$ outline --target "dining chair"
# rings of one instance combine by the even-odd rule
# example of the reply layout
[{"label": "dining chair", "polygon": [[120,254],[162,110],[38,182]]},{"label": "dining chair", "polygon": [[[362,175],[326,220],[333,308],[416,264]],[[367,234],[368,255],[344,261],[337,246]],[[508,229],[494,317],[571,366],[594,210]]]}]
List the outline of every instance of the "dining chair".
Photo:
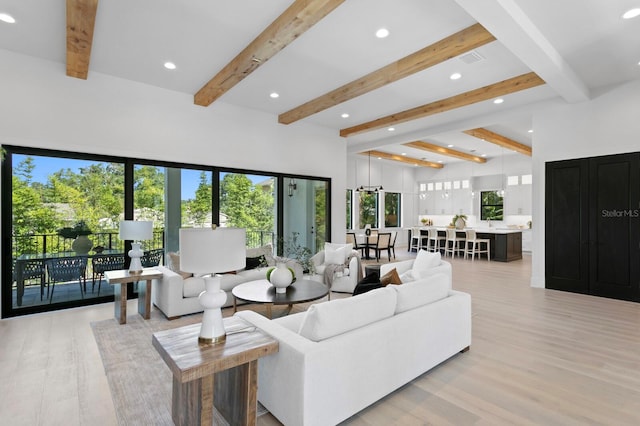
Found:
[{"label": "dining chair", "polygon": [[[477,238],[476,230],[466,230],[466,245],[464,253],[465,260],[470,253],[473,262],[476,253],[480,258],[480,254],[485,253],[489,262],[490,260],[490,239],[486,238]],[[484,243],[484,249],[482,249],[483,245]]]},{"label": "dining chair", "polygon": [[371,249],[373,249],[376,255],[376,260],[379,261],[380,259],[380,253],[386,250],[388,254],[389,262],[391,259],[391,249],[390,245],[391,241],[391,233],[385,233],[378,233],[375,245],[370,246]]},{"label": "dining chair", "polygon": [[97,255],[92,258],[92,293],[93,293],[96,280],[98,278],[99,287],[98,288],[98,295],[99,297],[102,279],[105,271],[120,270],[125,268],[125,259],[124,254],[107,254],[105,255]]},{"label": "dining chair", "polygon": [[349,232],[347,233],[346,234],[346,242],[352,244],[353,249],[361,253],[361,257],[364,257],[365,253],[366,245],[360,244],[358,243],[357,238],[355,233]]},{"label": "dining chair", "polygon": [[398,233],[397,231],[393,231],[391,234],[391,238],[390,247],[394,259],[396,258],[395,251],[395,245],[397,238]]},{"label": "dining chair", "polygon": [[49,281],[52,285],[49,299],[51,303],[55,289],[56,282],[66,282],[73,281],[77,279],[80,286],[82,299],[86,290],[86,269],[88,260],[87,256],[76,256],[74,257],[65,257],[46,260],[45,264]]}]

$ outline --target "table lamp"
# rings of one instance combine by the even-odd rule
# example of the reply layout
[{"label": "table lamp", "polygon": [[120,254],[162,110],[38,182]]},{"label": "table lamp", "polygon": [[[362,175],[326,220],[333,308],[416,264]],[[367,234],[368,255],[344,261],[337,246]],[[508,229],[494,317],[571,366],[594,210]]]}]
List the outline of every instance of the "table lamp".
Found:
[{"label": "table lamp", "polygon": [[198,274],[210,274],[205,277],[205,291],[200,293],[199,300],[204,310],[201,328],[198,340],[200,344],[211,344],[222,343],[227,339],[222,318],[221,308],[226,301],[226,293],[220,289],[220,277],[215,274],[244,268],[246,264],[246,230],[239,228],[181,228],[179,232],[180,266],[181,270]]},{"label": "table lamp", "polygon": [[132,249],[127,253],[131,259],[129,270],[129,274],[139,274],[143,270],[140,258],[143,254],[140,241],[149,240],[153,238],[153,221],[143,221],[126,220],[120,221],[119,234],[119,238],[122,240],[132,240]]}]

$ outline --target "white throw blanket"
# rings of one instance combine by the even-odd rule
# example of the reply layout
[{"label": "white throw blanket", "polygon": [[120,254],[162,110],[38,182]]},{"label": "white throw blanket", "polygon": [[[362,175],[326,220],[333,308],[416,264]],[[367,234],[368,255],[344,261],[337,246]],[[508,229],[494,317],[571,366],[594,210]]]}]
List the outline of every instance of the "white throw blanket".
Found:
[{"label": "white throw blanket", "polygon": [[357,260],[357,281],[359,282],[362,278],[362,272],[361,261],[360,256],[356,253],[354,253],[349,256],[344,264],[329,264],[325,265],[324,276],[324,281],[327,286],[331,289],[334,279],[338,273],[338,277],[343,276],[346,269],[349,273],[349,265],[354,256]]}]

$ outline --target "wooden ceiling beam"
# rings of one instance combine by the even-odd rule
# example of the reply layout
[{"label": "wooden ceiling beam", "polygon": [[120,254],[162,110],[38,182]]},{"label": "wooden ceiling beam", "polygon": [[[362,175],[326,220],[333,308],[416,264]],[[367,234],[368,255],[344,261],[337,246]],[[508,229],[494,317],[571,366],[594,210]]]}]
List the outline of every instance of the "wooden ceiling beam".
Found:
[{"label": "wooden ceiling beam", "polygon": [[428,161],[384,152],[382,151],[373,150],[360,153],[360,154],[365,155],[369,155],[385,159],[423,167],[429,167],[438,169],[443,168],[443,165],[438,163]]},{"label": "wooden ceiling beam", "polygon": [[480,88],[400,112],[396,113],[348,128],[340,129],[340,136],[346,137],[374,130],[391,126],[458,108],[512,93],[524,90],[541,85],[545,83],[539,76],[532,72]]},{"label": "wooden ceiling beam", "polygon": [[477,128],[464,131],[467,134],[486,141],[517,152],[528,156],[532,156],[532,148],[528,146],[513,140],[504,136],[483,128]]},{"label": "wooden ceiling beam", "polygon": [[87,79],[89,67],[95,22],[98,4],[98,0],[66,0],[66,75],[72,77],[83,79]]},{"label": "wooden ceiling beam", "polygon": [[422,141],[414,141],[412,142],[404,143],[405,146],[439,154],[477,163],[486,163],[486,159],[478,156],[473,155],[463,152],[444,147],[434,144]]},{"label": "wooden ceiling beam", "polygon": [[208,106],[293,41],[345,1],[346,0],[296,0],[257,37],[217,74],[194,95],[194,104],[204,106]]},{"label": "wooden ceiling beam", "polygon": [[389,84],[438,64],[493,41],[495,37],[479,24],[475,24],[435,43],[340,87],[293,109],[279,115],[279,124],[289,124]]}]

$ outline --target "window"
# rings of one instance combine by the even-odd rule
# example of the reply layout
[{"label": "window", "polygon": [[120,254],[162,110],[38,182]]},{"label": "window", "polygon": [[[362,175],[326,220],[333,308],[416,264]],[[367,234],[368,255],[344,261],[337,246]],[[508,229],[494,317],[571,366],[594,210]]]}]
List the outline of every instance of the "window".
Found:
[{"label": "window", "polygon": [[[107,256],[126,260],[127,247],[119,238],[119,221],[124,219],[153,220],[153,239],[143,242],[143,250],[161,250],[165,253],[179,249],[179,228],[184,227],[206,227],[213,223],[247,228],[247,247],[254,247],[294,237],[314,254],[322,246],[330,233],[330,179],[276,174],[261,175],[257,172],[224,169],[214,166],[201,166],[101,155],[63,152],[5,145],[6,153],[1,170],[10,177],[2,182],[4,205],[13,209],[2,209],[1,241],[3,252],[11,254],[2,259],[1,273],[2,315],[7,317],[113,301],[113,291],[94,264],[99,266]],[[80,262],[82,275],[67,277],[52,277],[50,270],[63,263],[60,259]],[[373,198],[373,219],[377,214],[377,194]],[[132,283],[128,292],[135,294]]]},{"label": "window", "polygon": [[359,226],[363,229],[368,223],[373,228],[378,228],[378,192],[361,191],[359,194]]},{"label": "window", "polygon": [[523,185],[528,185],[532,184],[532,175],[530,174],[526,175],[522,175],[521,177],[521,181]]},{"label": "window", "polygon": [[481,212],[481,220],[503,220],[503,197],[499,195],[498,191],[482,191],[480,199],[481,199],[481,204],[480,208]]},{"label": "window", "polygon": [[348,189],[346,192],[346,228],[349,229],[353,229],[353,225],[352,220],[353,219],[352,212],[352,204],[353,190]]},{"label": "window", "polygon": [[507,185],[510,186],[518,185],[519,183],[519,176],[508,176],[507,179]]},{"label": "window", "polygon": [[401,193],[387,192],[385,194],[385,227],[400,227],[401,205]]},{"label": "window", "polygon": [[257,247],[274,242],[275,224],[274,206],[275,202],[275,180],[274,176],[253,175],[237,173],[229,173],[221,172],[220,177],[220,206],[219,225],[225,227],[237,227],[246,229],[247,247]]}]

